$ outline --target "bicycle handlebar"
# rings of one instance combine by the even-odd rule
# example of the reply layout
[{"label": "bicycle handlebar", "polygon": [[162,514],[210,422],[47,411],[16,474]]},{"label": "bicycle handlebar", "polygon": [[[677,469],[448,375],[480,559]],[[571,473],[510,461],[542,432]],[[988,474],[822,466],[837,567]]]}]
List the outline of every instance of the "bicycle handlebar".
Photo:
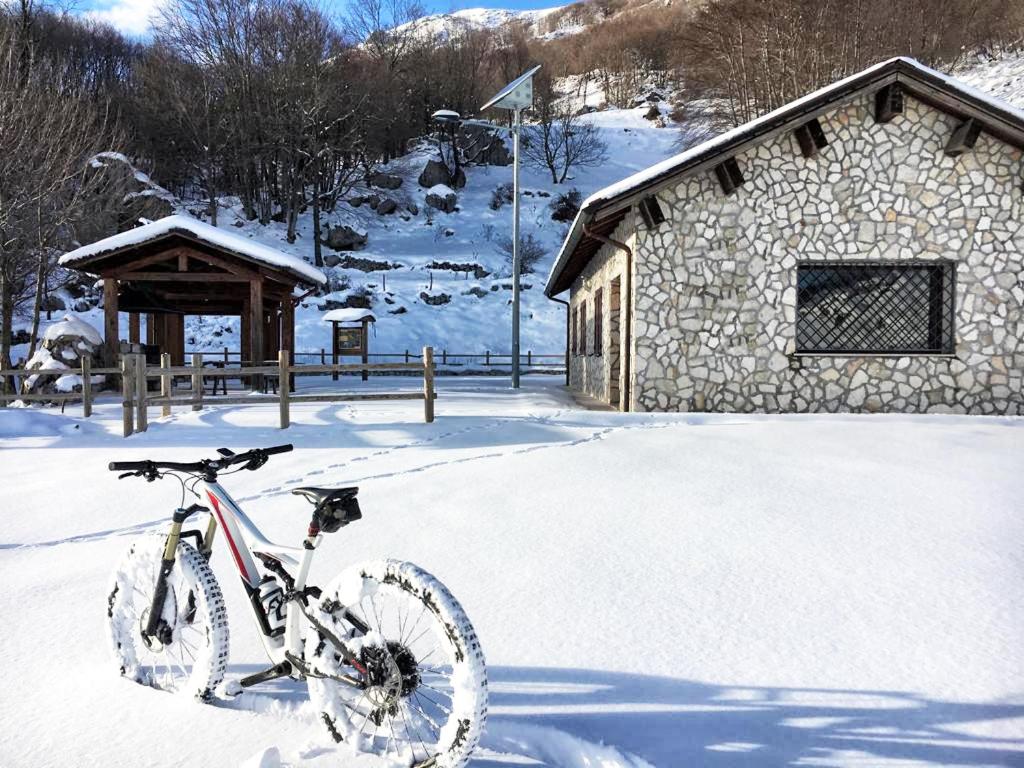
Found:
[{"label": "bicycle handlebar", "polygon": [[251,463],[250,469],[257,469],[272,455],[293,451],[292,443],[261,449],[255,449],[239,454],[228,454],[217,459],[194,462],[167,462],[150,460],[111,462],[107,465],[110,471],[124,471],[145,474],[155,474],[158,469],[188,472],[202,472],[206,474],[214,474],[218,471],[236,464]]}]

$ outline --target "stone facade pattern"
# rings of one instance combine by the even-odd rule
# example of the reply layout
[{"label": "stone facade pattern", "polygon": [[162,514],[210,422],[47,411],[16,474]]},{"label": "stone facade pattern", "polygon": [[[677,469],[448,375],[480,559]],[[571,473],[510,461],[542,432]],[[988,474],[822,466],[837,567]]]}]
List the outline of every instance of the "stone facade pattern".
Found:
[{"label": "stone facade pattern", "polygon": [[[620,382],[625,380],[626,335],[622,332],[615,337],[611,317],[613,280],[619,279],[620,306],[625,307],[627,258],[624,251],[604,243],[572,285],[570,296],[570,330],[572,326],[574,314],[582,305],[586,304],[586,328],[579,332],[586,337],[586,354],[573,353],[570,345],[569,382],[572,389],[621,409],[624,404],[619,401],[611,403],[611,368],[613,364],[620,367]],[[602,308],[602,327],[605,333],[602,355],[594,355],[595,296],[599,289],[603,291]],[[610,237],[631,247],[635,248],[635,226],[631,212],[620,223]],[[627,391],[620,387],[620,397]]]},{"label": "stone facade pattern", "polygon": [[[753,412],[879,411],[1024,414],[1024,248],[1021,152],[983,133],[973,149],[954,159],[942,151],[958,120],[907,96],[903,114],[883,125],[875,122],[871,95],[824,114],[820,121],[830,143],[815,158],[804,159],[792,134],[780,135],[736,156],[746,183],[732,195],[724,195],[712,172],[700,173],[657,193],[668,219],[653,232],[637,221],[635,238],[634,401],[638,410]],[[956,268],[955,356],[796,356],[796,279],[798,263],[813,261],[899,261],[952,259]],[[591,275],[600,274],[602,265],[591,263]]]}]

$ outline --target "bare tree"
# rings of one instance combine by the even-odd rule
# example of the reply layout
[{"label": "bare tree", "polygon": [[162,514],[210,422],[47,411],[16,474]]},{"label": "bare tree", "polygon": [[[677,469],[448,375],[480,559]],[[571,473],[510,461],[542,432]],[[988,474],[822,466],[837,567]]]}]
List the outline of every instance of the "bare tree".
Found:
[{"label": "bare tree", "polygon": [[[53,60],[39,59],[24,15],[18,25],[0,17],[0,368],[11,368],[12,327],[16,315],[25,313],[30,302],[34,338],[37,333],[42,296],[61,247],[72,239],[75,226],[101,179],[87,171],[87,160],[105,146],[112,134],[106,113],[82,94],[81,83],[63,81],[60,76],[62,70]],[[23,13],[31,13],[31,7],[22,6]]]},{"label": "bare tree", "polygon": [[545,168],[550,172],[553,183],[558,184],[564,182],[573,168],[598,165],[607,158],[607,148],[596,127],[576,114],[566,100],[558,98],[549,75],[545,75],[535,79],[535,97],[533,114],[537,123],[526,128],[521,151],[526,162],[536,167]]}]

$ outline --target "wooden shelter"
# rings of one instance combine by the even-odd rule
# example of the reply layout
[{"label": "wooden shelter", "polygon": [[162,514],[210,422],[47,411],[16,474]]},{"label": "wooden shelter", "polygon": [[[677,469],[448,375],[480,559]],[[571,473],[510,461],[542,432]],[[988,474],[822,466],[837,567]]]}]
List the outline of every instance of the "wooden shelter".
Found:
[{"label": "wooden shelter", "polygon": [[64,266],[97,275],[103,280],[104,304],[104,345],[106,365],[115,365],[120,351],[119,312],[129,313],[129,342],[141,343],[141,316],[146,316],[145,342],[171,355],[173,365],[183,365],[185,350],[185,315],[239,316],[241,320],[241,360],[259,365],[268,360],[276,360],[280,348],[294,355],[295,339],[294,327],[295,289],[314,286],[326,281],[321,272],[300,259],[183,215],[174,215],[103,240],[65,254],[59,262]]}]

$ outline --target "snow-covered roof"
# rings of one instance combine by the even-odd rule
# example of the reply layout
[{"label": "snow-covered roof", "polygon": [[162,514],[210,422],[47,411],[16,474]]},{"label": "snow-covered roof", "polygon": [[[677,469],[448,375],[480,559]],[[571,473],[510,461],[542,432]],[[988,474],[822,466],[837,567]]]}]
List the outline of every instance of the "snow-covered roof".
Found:
[{"label": "snow-covered roof", "polygon": [[331,310],[325,313],[322,318],[324,322],[359,322],[364,319],[368,319],[372,322],[377,321],[371,310],[363,308],[340,308]]},{"label": "snow-covered roof", "polygon": [[321,271],[298,257],[290,255],[250,239],[216,227],[184,214],[175,214],[76,249],[63,255],[58,263],[67,266],[88,262],[124,249],[173,235],[181,235],[226,250],[243,258],[285,270],[307,282],[323,284],[327,280]]},{"label": "snow-covered roof", "polygon": [[[942,107],[942,100],[954,101],[961,110],[978,119],[986,129],[1024,146],[1024,111],[910,58],[897,57],[882,62],[816,91],[593,193],[583,203],[551,269],[545,288],[546,295],[552,296],[565,290],[575,275],[563,274],[578,245],[585,238],[584,227],[601,216],[623,209],[643,194],[651,194],[691,172],[699,171],[717,157],[727,155],[776,131],[807,120],[846,98],[883,81],[898,82],[911,93]],[[575,265],[582,269],[586,262]]]},{"label": "snow-covered roof", "polygon": [[99,345],[103,343],[102,336],[92,325],[73,314],[68,314],[62,320],[48,326],[44,334],[44,340],[54,340],[61,337],[68,336],[80,337],[92,344]]}]

